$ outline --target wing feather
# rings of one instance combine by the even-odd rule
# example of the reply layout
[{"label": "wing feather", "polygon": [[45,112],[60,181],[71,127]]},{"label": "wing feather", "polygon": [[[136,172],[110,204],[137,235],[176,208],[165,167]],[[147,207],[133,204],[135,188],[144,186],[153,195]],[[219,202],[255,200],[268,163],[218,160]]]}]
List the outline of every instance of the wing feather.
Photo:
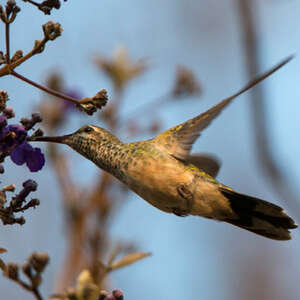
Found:
[{"label": "wing feather", "polygon": [[227,106],[236,98],[275,72],[290,61],[294,56],[290,56],[263,74],[255,78],[251,81],[243,88],[233,95],[223,100],[219,103],[205,112],[183,123],[173,127],[157,136],[154,140],[156,142],[161,146],[165,147],[169,153],[173,156],[183,160],[188,156],[194,143],[204,129],[209,126],[212,121],[221,113],[223,109]]}]

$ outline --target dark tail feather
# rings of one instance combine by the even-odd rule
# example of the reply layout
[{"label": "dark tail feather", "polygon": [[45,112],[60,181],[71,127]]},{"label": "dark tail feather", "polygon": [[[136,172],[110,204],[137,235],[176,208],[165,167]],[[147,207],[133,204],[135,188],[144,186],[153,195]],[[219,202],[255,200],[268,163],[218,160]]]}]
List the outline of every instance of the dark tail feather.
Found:
[{"label": "dark tail feather", "polygon": [[278,240],[287,240],[291,239],[289,229],[297,228],[297,226],[292,218],[288,216],[282,208],[276,205],[263,200],[234,192],[225,188],[221,188],[220,190],[224,196],[228,199],[234,212],[238,215],[239,219],[226,219],[225,221],[231,224],[242,228],[271,239]]}]

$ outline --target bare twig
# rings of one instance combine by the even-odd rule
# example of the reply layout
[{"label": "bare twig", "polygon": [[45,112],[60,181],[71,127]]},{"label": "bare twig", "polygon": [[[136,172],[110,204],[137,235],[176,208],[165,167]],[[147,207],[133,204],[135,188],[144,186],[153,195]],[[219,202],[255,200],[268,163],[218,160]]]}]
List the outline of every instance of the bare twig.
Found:
[{"label": "bare twig", "polygon": [[[40,4],[34,1],[30,0],[26,0],[25,2],[27,2],[37,7],[41,6],[40,5]],[[23,1],[24,1],[25,0],[23,0]]]},{"label": "bare twig", "polygon": [[5,32],[6,48],[6,60],[7,64],[10,64],[10,24],[11,23],[7,22],[5,24]]},{"label": "bare twig", "polygon": [[43,299],[38,289],[36,288],[34,288],[29,285],[23,281],[19,279],[18,280],[14,281],[18,284],[23,288],[29,292],[30,292],[34,295],[37,300],[43,300]]},{"label": "bare twig", "polygon": [[68,96],[56,91],[50,89],[35,82],[25,77],[18,73],[13,70],[11,70],[11,75],[15,76],[16,78],[20,79],[25,82],[47,93],[52,95],[53,96],[78,104],[79,100]]},{"label": "bare twig", "polygon": [[[11,74],[12,71],[17,67],[23,63],[34,55],[41,53],[44,49],[47,42],[55,40],[56,38],[60,36],[62,32],[62,28],[60,24],[49,21],[45,24],[43,26],[43,30],[44,36],[42,40],[36,40],[33,49],[24,56],[11,63],[8,63],[0,69],[0,77]],[[6,41],[6,51],[9,52],[10,47],[9,30],[9,26],[6,25],[12,22],[11,21],[7,21],[5,22],[6,26],[6,33],[5,37]]]},{"label": "bare twig", "polygon": [[60,2],[59,0],[53,1],[46,0],[39,3],[35,1],[31,0],[24,0],[22,1],[27,2],[33,5],[43,12],[46,15],[50,15],[53,8],[58,9],[60,8]]}]

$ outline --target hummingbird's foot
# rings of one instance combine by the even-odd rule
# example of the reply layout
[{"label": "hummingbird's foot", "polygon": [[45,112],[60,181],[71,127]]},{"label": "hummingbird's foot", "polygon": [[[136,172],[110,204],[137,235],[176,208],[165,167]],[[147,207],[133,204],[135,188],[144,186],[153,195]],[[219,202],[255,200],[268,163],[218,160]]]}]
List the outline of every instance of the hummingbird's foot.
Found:
[{"label": "hummingbird's foot", "polygon": [[186,216],[190,213],[192,205],[193,199],[193,195],[186,185],[182,184],[184,185],[179,185],[177,188],[178,193],[180,196],[180,197],[184,199],[186,203],[185,208],[186,206],[186,209],[176,208],[173,209],[173,213],[178,216]]},{"label": "hummingbird's foot", "polygon": [[175,214],[177,216],[182,217],[186,217],[188,214],[188,212],[182,209],[178,208],[173,208],[172,210],[173,214]]}]

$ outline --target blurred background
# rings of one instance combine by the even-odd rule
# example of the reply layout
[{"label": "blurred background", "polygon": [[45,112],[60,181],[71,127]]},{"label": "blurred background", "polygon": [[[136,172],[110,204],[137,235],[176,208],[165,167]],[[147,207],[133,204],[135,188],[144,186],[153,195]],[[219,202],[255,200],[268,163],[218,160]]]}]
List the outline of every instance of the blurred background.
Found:
[{"label": "blurred background", "polygon": [[[291,54],[297,54],[293,61],[266,80],[254,91],[241,96],[215,120],[196,143],[192,151],[213,153],[223,162],[218,180],[240,192],[261,198],[285,207],[289,214],[299,221],[300,211],[299,113],[300,109],[299,61],[300,37],[300,2],[295,0],[287,1],[265,0],[256,1],[228,0],[195,1],[191,0],[143,1],[94,0],[76,1],[69,0],[50,16],[44,16],[33,7],[20,2],[22,11],[11,29],[13,49],[31,50],[34,39],[41,39],[41,25],[50,20],[61,23],[64,30],[62,37],[48,44],[45,51],[21,66],[17,71],[35,81],[44,83],[53,72],[61,74],[68,89],[74,89],[87,96],[93,95],[102,88],[107,89],[109,96],[114,93],[113,85],[107,76],[94,64],[97,54],[112,60],[119,47],[125,47],[132,62],[146,57],[147,70],[129,83],[124,90],[117,117],[121,124],[115,130],[124,142],[154,137],[155,133],[145,130],[127,131],[127,116],[131,116],[133,126],[147,128],[155,122],[161,131],[195,116],[235,92],[249,81],[254,72],[261,73]],[[120,194],[119,206],[109,220],[109,235],[112,242],[125,241],[134,243],[139,250],[152,252],[153,256],[112,274],[108,283],[108,289],[118,287],[124,291],[125,299],[135,300],[166,299],[231,299],[300,299],[298,280],[300,273],[299,251],[300,247],[299,229],[293,231],[293,240],[286,242],[277,242],[260,237],[229,225],[195,217],[180,218],[159,211],[134,194]],[[52,260],[45,273],[42,292],[45,297],[54,291],[67,249],[66,217],[63,213],[62,195],[51,162],[47,159],[45,168],[40,173],[30,173],[27,168],[14,165],[7,159],[5,176],[0,177],[3,185],[14,183],[20,186],[24,179],[34,179],[40,184],[35,196],[41,200],[41,206],[24,214],[27,221],[24,226],[1,227],[1,246],[9,250],[4,260],[22,262],[34,251],[47,251]],[[41,92],[12,77],[3,77],[0,86],[8,92],[18,118],[38,110],[45,97]],[[178,64],[185,66],[193,71],[201,89],[200,95],[155,103],[150,108],[143,110],[143,106],[169,93],[173,88]],[[98,178],[100,172],[95,166],[66,147],[62,146],[58,149],[66,153],[70,159],[70,169],[77,188],[87,194],[89,185]],[[72,132],[87,123],[104,126],[100,118],[89,118],[79,113],[73,113],[60,128],[60,133]],[[16,287],[14,283],[2,278],[0,282],[1,297],[8,299],[32,299],[32,295]],[[0,34],[1,45],[5,44],[3,27]],[[252,34],[247,17],[252,20]]]}]

